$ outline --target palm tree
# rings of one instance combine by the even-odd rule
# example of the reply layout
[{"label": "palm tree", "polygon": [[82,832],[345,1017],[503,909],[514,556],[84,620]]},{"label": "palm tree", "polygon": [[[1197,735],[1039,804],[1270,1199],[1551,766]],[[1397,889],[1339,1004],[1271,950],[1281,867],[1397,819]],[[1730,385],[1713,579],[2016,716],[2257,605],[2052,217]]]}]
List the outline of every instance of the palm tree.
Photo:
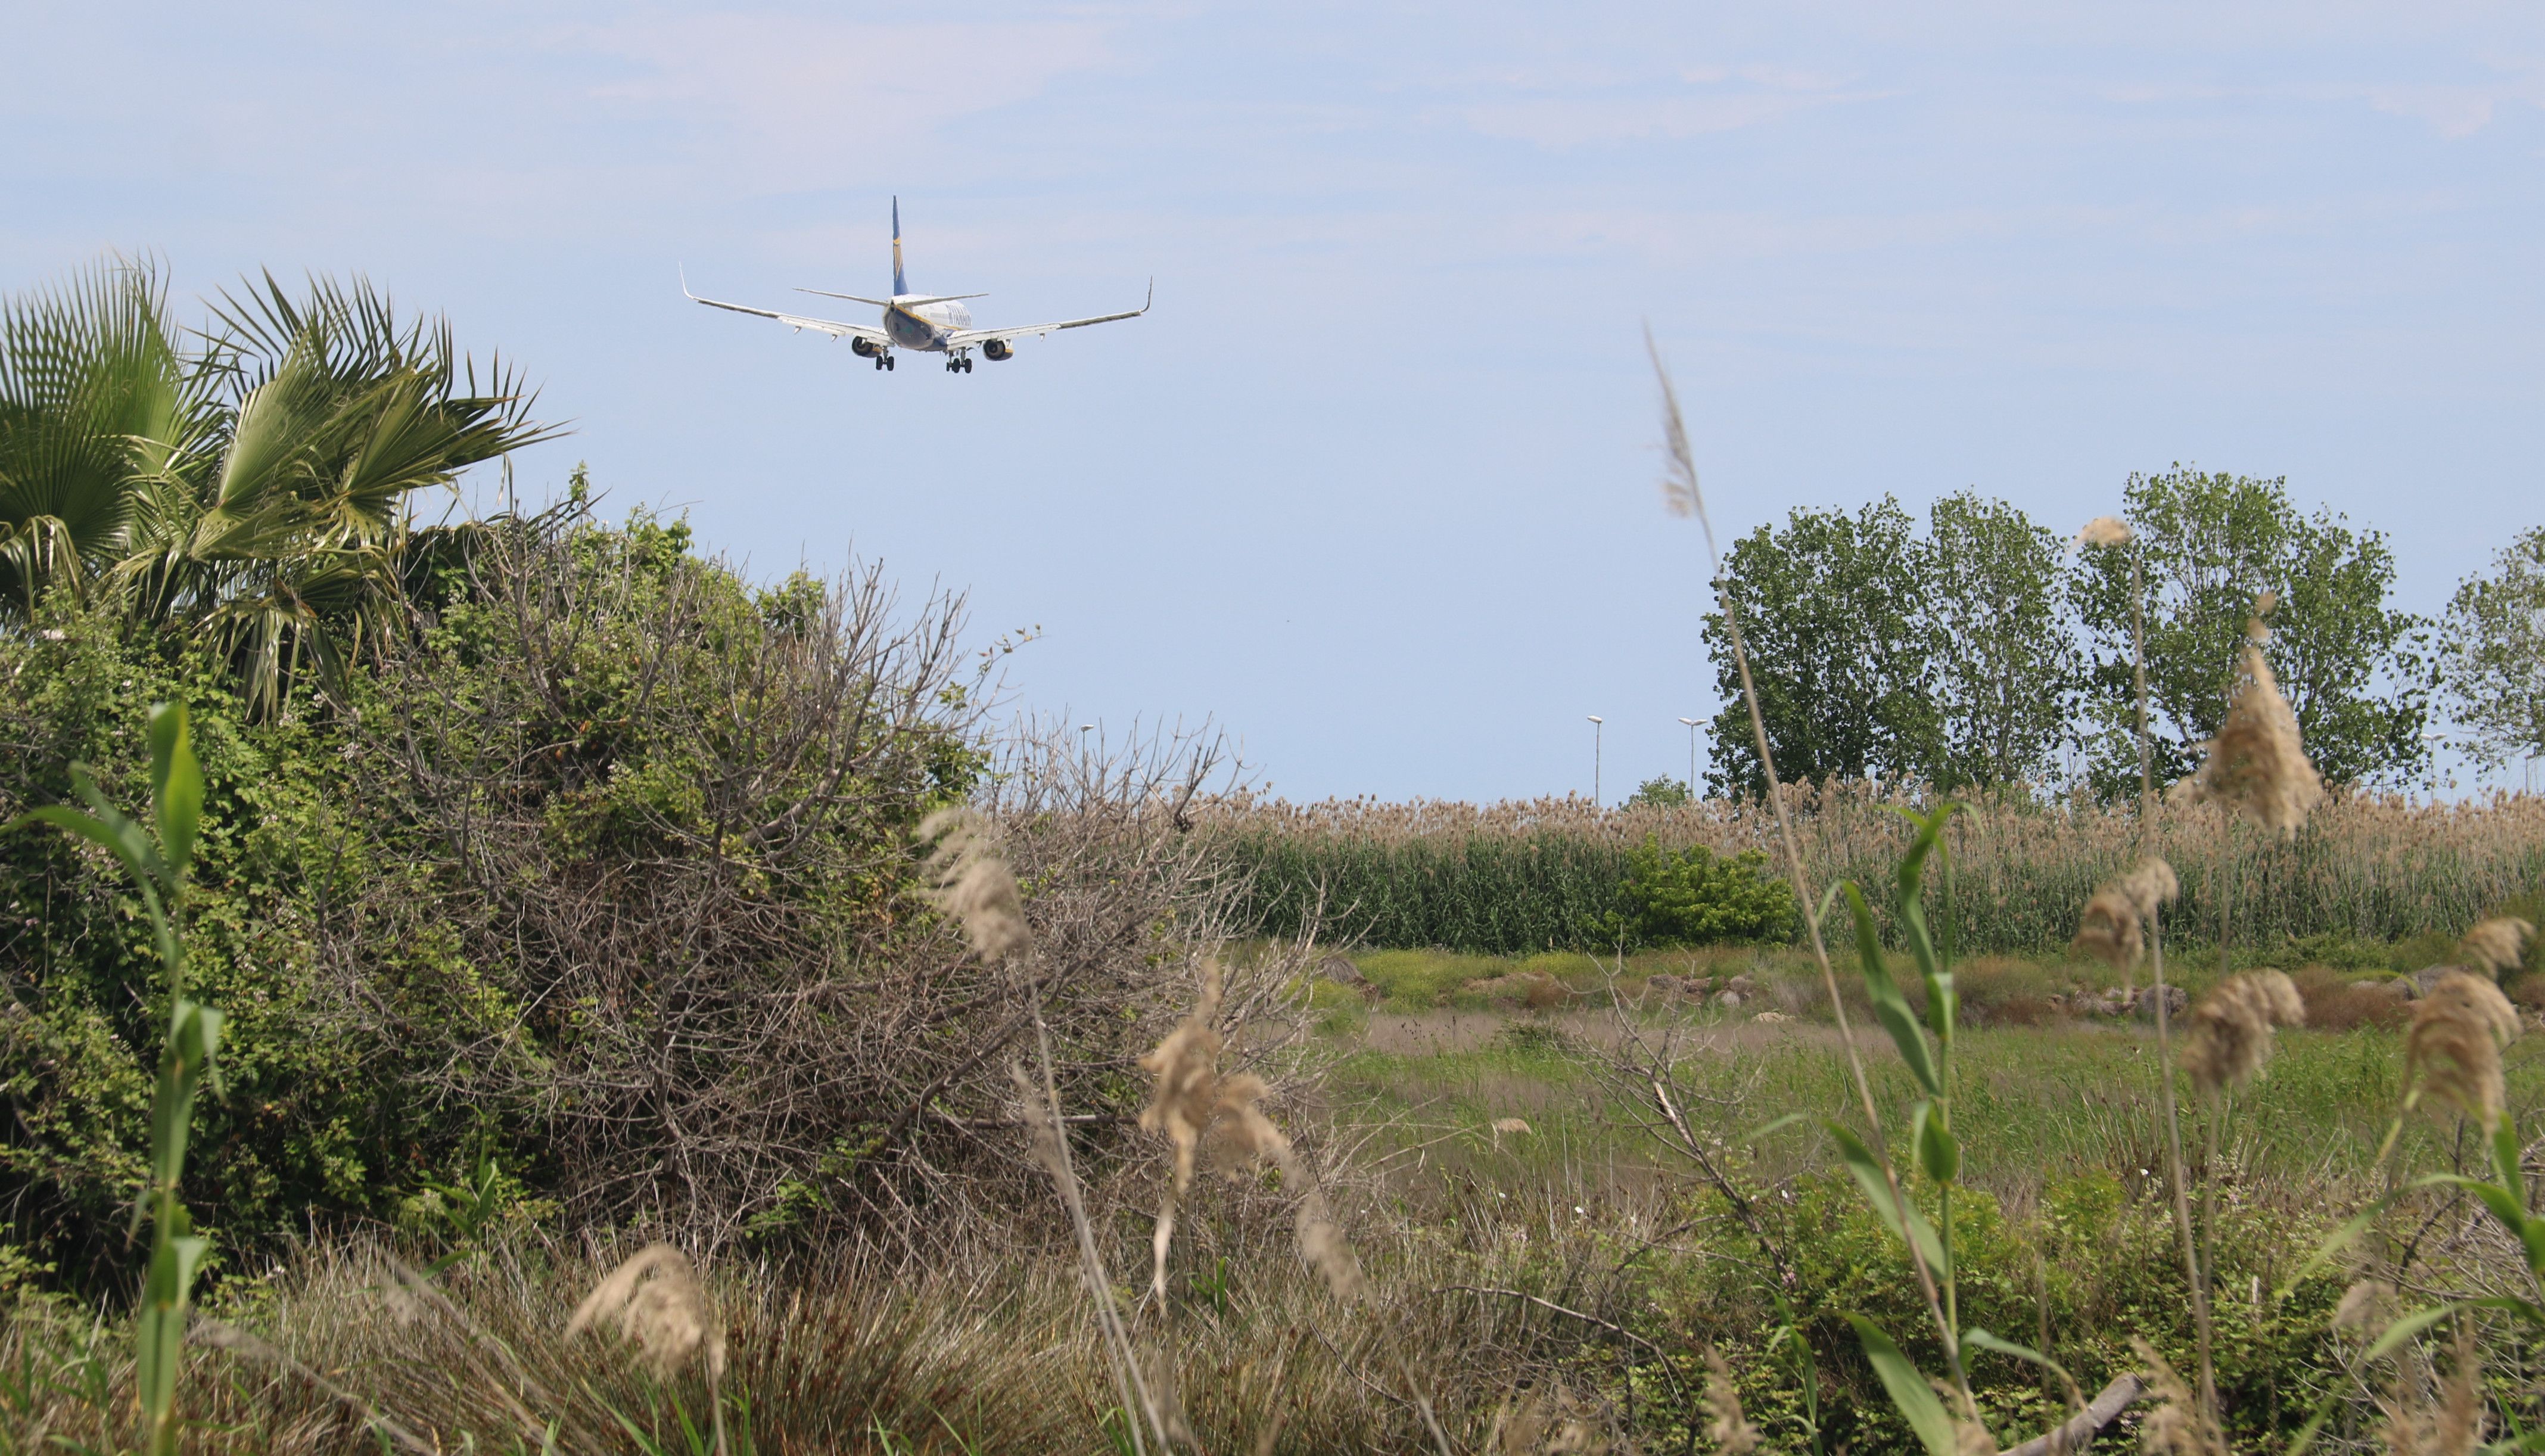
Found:
[{"label": "palm tree", "polygon": [[172,344],[162,284],[150,267],[120,261],[53,292],[8,306],[0,321],[0,613],[29,611],[47,588],[114,592],[141,624],[189,628],[212,642],[243,674],[252,711],[272,711],[305,663],[331,679],[376,638],[398,597],[399,562],[414,532],[410,496],[557,432],[528,418],[534,397],[498,358],[481,380],[473,362],[454,353],[447,321],[398,321],[386,297],[359,279],[347,285],[314,277],[296,298],[270,275],[213,304],[213,324],[186,351]]},{"label": "palm tree", "polygon": [[217,414],[203,362],[182,355],[166,322],[164,287],[150,265],[119,262],[81,275],[56,287],[0,303],[0,611],[25,614],[53,586],[84,593],[95,569],[122,550],[139,503],[158,481],[174,484],[203,464],[203,449],[216,432]]}]

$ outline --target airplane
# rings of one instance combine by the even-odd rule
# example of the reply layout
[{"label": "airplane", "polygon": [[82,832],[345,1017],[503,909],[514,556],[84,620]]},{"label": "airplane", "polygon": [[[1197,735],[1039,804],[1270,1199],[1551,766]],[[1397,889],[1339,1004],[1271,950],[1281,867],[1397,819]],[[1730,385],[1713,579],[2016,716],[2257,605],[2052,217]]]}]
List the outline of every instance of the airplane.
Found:
[{"label": "airplane", "polygon": [[893,291],[888,300],[801,287],[797,291],[879,306],[883,311],[880,327],[825,320],[701,297],[688,291],[684,269],[681,285],[685,296],[703,305],[777,320],[799,332],[807,328],[850,341],[853,353],[872,360],[877,370],[894,369],[894,348],[945,354],[947,372],[971,372],[973,349],[995,363],[1013,359],[1016,339],[1145,315],[1154,296],[1154,280],[1140,309],[1063,321],[998,329],[977,329],[963,301],[987,294],[936,295],[911,293],[905,280],[896,196],[892,205]]}]

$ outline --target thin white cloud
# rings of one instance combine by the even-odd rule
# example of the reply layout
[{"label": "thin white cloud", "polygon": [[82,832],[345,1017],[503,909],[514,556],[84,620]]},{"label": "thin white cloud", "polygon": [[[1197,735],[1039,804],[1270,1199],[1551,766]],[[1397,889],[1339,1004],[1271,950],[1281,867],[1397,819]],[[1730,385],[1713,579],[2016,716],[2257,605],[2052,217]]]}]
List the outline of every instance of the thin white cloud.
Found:
[{"label": "thin white cloud", "polygon": [[625,62],[631,74],[591,87],[592,100],[686,129],[689,145],[745,185],[810,188],[861,182],[911,165],[910,150],[950,121],[1030,100],[1060,77],[1113,63],[1106,26],[1090,20],[989,25],[946,22],[880,24],[798,16],[720,14],[680,17],[649,16],[559,36],[559,47]]},{"label": "thin white cloud", "polygon": [[1540,96],[1460,108],[1459,117],[1477,132],[1498,138],[1526,141],[1549,149],[1654,140],[1675,140],[1756,126],[1833,105],[1874,99],[1880,93],[1827,91],[1762,90],[1644,96]]},{"label": "thin white cloud", "polygon": [[2160,107],[2225,101],[2271,103],[2309,102],[2353,106],[2364,103],[2378,113],[2422,122],[2443,138],[2464,139],[2485,130],[2507,107],[2524,106],[2545,109],[2545,66],[2532,62],[2493,62],[2491,76],[2458,81],[2314,82],[2296,84],[2229,85],[2216,83],[2126,81],[2096,88],[2103,99],[2124,105]]},{"label": "thin white cloud", "polygon": [[2374,87],[2367,94],[2368,103],[2378,112],[2424,121],[2442,136],[2454,139],[2472,136],[2490,124],[2504,105],[2545,106],[2545,72],[2531,71],[2525,75],[2506,77],[2491,83],[2446,85],[2391,85]]}]

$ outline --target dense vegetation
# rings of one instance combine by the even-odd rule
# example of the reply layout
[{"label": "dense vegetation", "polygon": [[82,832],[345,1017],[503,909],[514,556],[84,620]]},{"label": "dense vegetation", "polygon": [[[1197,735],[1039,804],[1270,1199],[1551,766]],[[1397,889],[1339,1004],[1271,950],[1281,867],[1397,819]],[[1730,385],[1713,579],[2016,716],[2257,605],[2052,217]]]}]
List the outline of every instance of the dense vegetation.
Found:
[{"label": "dense vegetation", "polygon": [[[409,626],[328,695],[306,681],[262,714],[217,640],[129,628],[119,612],[52,592],[23,633],[1,635],[0,816],[67,796],[69,765],[85,762],[123,803],[146,798],[136,728],[148,703],[188,701],[209,788],[190,913],[194,987],[226,1014],[226,1095],[204,1102],[190,1198],[233,1251],[355,1217],[413,1227],[489,1158],[516,1199],[558,1200],[605,1219],[668,1204],[703,1220],[770,1214],[781,1178],[816,1179],[817,1156],[785,1170],[661,1163],[661,1141],[620,1130],[649,1117],[718,1137],[711,1159],[744,1160],[748,1117],[812,1116],[837,1129],[857,1125],[855,1089],[829,1108],[787,1107],[788,1065],[758,1067],[718,1038],[767,1035],[754,1003],[821,984],[889,951],[914,955],[910,862],[892,842],[928,805],[964,792],[978,768],[948,688],[941,613],[882,653],[852,646],[887,629],[809,581],[759,592],[686,550],[683,531],[642,520],[608,530],[571,517],[488,524],[436,574]],[[0,957],[13,991],[0,1056],[16,1121],[3,1156],[13,1242],[81,1282],[115,1279],[123,1255],[121,1213],[137,1173],[154,1005],[147,929],[112,861],[47,835],[0,839]]]},{"label": "dense vegetation", "polygon": [[[1727,856],[1772,846],[1773,820],[1758,803],[1646,804],[1603,810],[1575,799],[1479,806],[1448,803],[1386,805],[1353,799],[1306,806],[1236,798],[1203,820],[1214,846],[1247,874],[1247,910],[1271,934],[1294,935],[1313,921],[1343,939],[1374,947],[1438,947],[1503,954],[1780,935],[1765,922],[1743,934],[1673,933],[1650,920],[1650,900],[1636,888],[1636,855],[1648,841],[1673,851],[1704,847]],[[2358,794],[2330,803],[2295,840],[2280,844],[2195,804],[2169,811],[2162,820],[2163,850],[2182,873],[2183,894],[2171,934],[2214,943],[2221,910],[2234,907],[2237,941],[2256,948],[2338,940],[2396,942],[2451,935],[2498,906],[2545,887],[2545,805],[2524,796],[2426,806]],[[2137,850],[2135,813],[2082,794],[2046,804],[2024,796],[1983,799],[1952,824],[1953,891],[1948,912],[1960,944],[1974,953],[2039,955],[2062,947],[2075,932],[2075,908]],[[1813,880],[1878,880],[1907,836],[1899,813],[1922,799],[1857,782],[1787,794]]]}]

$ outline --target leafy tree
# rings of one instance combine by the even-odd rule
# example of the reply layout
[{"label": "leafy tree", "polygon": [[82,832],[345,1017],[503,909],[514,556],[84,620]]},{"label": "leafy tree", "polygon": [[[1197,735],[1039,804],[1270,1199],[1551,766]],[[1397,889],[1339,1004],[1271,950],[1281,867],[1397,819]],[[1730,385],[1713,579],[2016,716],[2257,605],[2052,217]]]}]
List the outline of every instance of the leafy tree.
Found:
[{"label": "leafy tree", "polygon": [[1673,853],[1651,839],[1630,852],[1625,892],[1637,915],[1632,929],[1644,942],[1688,944],[1788,939],[1799,926],[1796,903],[1790,886],[1769,867],[1765,852],[1755,849],[1724,856],[1701,845]]},{"label": "leafy tree", "polygon": [[1643,781],[1625,802],[1626,807],[1672,807],[1687,805],[1693,801],[1693,792],[1688,784],[1667,775],[1662,775]]},{"label": "leafy tree", "polygon": [[1935,501],[1929,513],[1925,601],[1935,637],[1934,683],[1941,740],[1929,775],[1945,787],[2007,785],[2046,778],[2068,728],[2082,678],[2082,655],[2065,618],[2063,566],[2059,538],[2011,505],[1966,492]]},{"label": "leafy tree", "polygon": [[[1762,714],[1780,774],[1790,779],[1922,776],[1934,761],[1939,725],[1931,688],[1931,630],[1920,611],[1923,552],[1912,519],[1888,496],[1856,512],[1794,510],[1782,528],[1765,526],[1732,545],[1717,586],[1721,599],[1739,611]],[[1709,787],[1718,792],[1764,793],[1765,786],[1723,616],[1707,614],[1703,634],[1717,667],[1717,693],[1726,704],[1713,721]]]},{"label": "leafy tree", "polygon": [[2469,576],[2459,587],[2446,609],[2443,643],[2443,675],[2455,720],[2475,730],[2466,747],[2479,763],[2496,768],[2515,759],[2545,755],[2545,526],[2526,528],[2495,556],[2492,576]]},{"label": "leafy tree", "polygon": [[183,626],[204,636],[244,674],[252,708],[271,711],[304,659],[332,673],[378,632],[412,529],[409,496],[552,433],[527,418],[532,398],[499,361],[482,379],[440,321],[399,321],[386,298],[359,280],[348,286],[314,278],[296,298],[271,277],[215,304],[213,324],[193,348],[178,347],[161,281],[148,265],[118,262],[0,307],[0,611],[24,618],[53,582],[83,596],[106,590],[141,623]]},{"label": "leafy tree", "polygon": [[2090,700],[2095,782],[2106,793],[2134,787],[2131,553],[2144,562],[2147,593],[2146,651],[2155,768],[2161,783],[2189,774],[2223,719],[2243,632],[2261,592],[2276,594],[2267,655],[2297,717],[2309,754],[2328,780],[2400,783],[2423,769],[2428,754],[2422,738],[2432,681],[2424,657],[2426,621],[2386,606],[2396,568],[2382,532],[2353,529],[2327,510],[2306,517],[2292,504],[2283,479],[2261,480],[2177,466],[2163,474],[2131,476],[2124,490],[2125,515],[2136,535],[2127,546],[2088,551],[2075,578],[2075,604],[2091,642]]}]

